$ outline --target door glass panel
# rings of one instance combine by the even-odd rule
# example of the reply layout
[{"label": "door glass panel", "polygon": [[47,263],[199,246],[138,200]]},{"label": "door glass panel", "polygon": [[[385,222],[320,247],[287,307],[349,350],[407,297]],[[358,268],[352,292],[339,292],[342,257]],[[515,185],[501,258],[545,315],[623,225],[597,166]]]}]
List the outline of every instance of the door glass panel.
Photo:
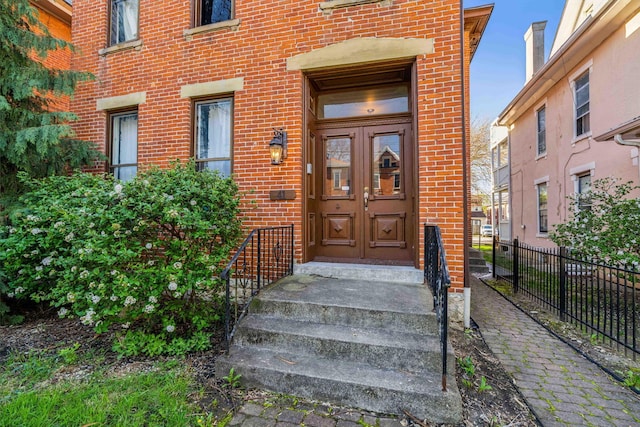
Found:
[{"label": "door glass panel", "polygon": [[318,117],[322,119],[378,115],[398,113],[404,113],[409,111],[408,90],[408,86],[404,85],[390,86],[355,90],[321,94],[318,98]]},{"label": "door glass panel", "polygon": [[325,141],[325,153],[326,169],[324,194],[328,196],[349,196],[351,193],[352,174],[351,147],[352,139],[347,137],[341,137],[339,138],[327,138]]},{"label": "door glass panel", "polygon": [[399,134],[375,135],[372,140],[372,186],[375,195],[395,195],[403,192],[402,169],[401,136]]}]

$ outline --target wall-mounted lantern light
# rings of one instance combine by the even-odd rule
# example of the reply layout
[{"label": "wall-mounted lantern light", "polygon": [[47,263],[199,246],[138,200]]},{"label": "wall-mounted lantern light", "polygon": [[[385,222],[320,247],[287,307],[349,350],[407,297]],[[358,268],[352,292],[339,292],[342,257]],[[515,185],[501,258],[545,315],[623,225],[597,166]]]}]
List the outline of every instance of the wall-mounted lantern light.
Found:
[{"label": "wall-mounted lantern light", "polygon": [[279,129],[274,129],[274,134],[273,138],[269,144],[271,163],[275,165],[281,164],[283,160],[287,157],[287,133],[281,128]]}]

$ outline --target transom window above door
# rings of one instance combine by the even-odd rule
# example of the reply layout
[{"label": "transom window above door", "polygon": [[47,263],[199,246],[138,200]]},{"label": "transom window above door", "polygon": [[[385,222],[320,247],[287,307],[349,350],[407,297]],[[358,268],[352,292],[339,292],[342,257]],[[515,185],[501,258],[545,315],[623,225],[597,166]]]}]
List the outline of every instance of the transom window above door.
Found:
[{"label": "transom window above door", "polygon": [[318,107],[317,115],[319,119],[328,119],[352,117],[361,117],[403,113],[409,112],[409,89],[406,84],[398,85],[348,90],[344,91],[323,93],[318,96]]}]

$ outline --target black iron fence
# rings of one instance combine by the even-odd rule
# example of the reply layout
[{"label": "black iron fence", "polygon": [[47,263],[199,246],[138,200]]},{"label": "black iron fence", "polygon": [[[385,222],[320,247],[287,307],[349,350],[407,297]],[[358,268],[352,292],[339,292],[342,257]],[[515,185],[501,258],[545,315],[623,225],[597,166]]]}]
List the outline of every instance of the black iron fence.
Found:
[{"label": "black iron fence", "polygon": [[438,322],[441,348],[442,362],[442,390],[447,391],[447,343],[448,339],[447,335],[448,329],[448,290],[450,286],[450,278],[440,230],[438,226],[425,224],[424,233],[424,245],[425,249],[424,258],[424,273],[425,281],[431,288],[434,300],[434,308]]},{"label": "black iron fence", "polygon": [[516,239],[512,241],[493,241],[493,276],[503,279],[512,284],[514,293],[521,293],[558,316],[563,321],[574,323],[595,340],[601,342],[607,341],[640,355],[640,333],[637,328],[640,324],[640,272],[637,268],[607,265],[582,257],[563,247],[555,248],[537,248],[521,243]]},{"label": "black iron fence", "polygon": [[226,283],[226,300],[225,337],[228,349],[238,322],[244,316],[253,297],[259,293],[262,288],[284,277],[293,274],[293,226],[260,228],[252,231],[239,248],[220,276]]}]

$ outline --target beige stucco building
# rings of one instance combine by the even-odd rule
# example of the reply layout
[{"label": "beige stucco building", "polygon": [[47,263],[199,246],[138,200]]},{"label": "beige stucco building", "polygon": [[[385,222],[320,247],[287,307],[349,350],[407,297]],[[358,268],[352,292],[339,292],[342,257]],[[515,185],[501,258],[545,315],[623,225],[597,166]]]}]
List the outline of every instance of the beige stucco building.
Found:
[{"label": "beige stucco building", "polygon": [[571,211],[568,196],[587,191],[593,180],[613,176],[625,181],[640,183],[640,169],[638,155],[640,138],[640,4],[637,0],[567,0],[548,61],[544,62],[544,22],[533,23],[525,35],[527,64],[527,82],[497,119],[492,146],[494,150],[494,203],[502,204],[501,228],[505,228],[502,237],[516,238],[528,244],[541,247],[554,246],[547,236],[554,225],[569,220]]}]

